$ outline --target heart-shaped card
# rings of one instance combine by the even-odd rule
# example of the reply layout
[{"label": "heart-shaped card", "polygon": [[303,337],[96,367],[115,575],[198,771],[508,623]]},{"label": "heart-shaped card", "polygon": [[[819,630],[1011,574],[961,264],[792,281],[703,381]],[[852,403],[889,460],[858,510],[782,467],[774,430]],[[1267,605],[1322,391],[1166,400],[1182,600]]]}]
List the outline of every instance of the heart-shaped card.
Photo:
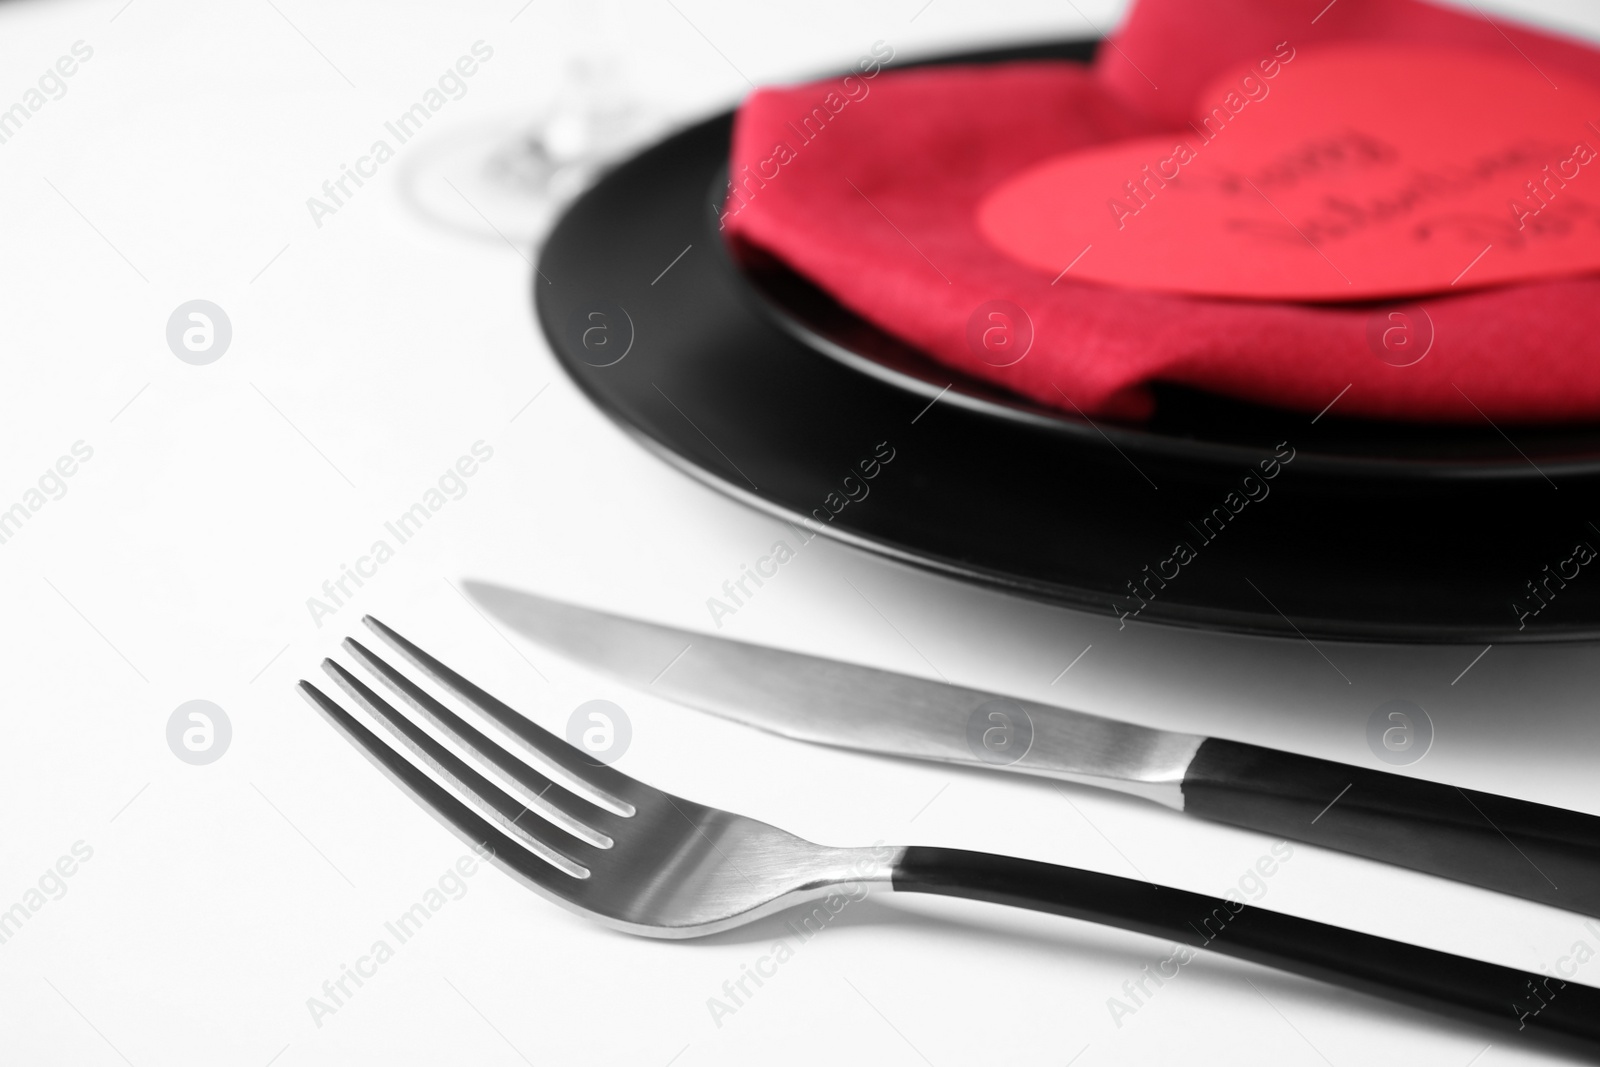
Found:
[{"label": "heart-shaped card", "polygon": [[1560,88],[1519,54],[1370,43],[1299,50],[1289,47],[1220,79],[1202,94],[1188,130],[1060,155],[1015,175],[985,197],[978,208],[978,227],[992,246],[1048,274],[1133,288],[1239,299],[1333,302],[1374,300],[1462,290],[1600,270],[1600,89],[1563,74]]}]

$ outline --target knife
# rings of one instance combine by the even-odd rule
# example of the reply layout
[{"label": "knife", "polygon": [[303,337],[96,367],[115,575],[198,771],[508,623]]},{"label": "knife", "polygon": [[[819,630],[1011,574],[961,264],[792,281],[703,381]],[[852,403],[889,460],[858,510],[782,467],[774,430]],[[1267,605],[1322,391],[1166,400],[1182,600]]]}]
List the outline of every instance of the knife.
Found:
[{"label": "knife", "polygon": [[1590,915],[1600,915],[1600,817],[1218,738],[1153,729],[1081,712],[863,666],[649,623],[482,582],[466,581],[467,592],[489,612],[525,636],[597,672],[680,703],[787,737],[863,751],[1001,769],[1117,790],[1230,825],[1319,845]]}]

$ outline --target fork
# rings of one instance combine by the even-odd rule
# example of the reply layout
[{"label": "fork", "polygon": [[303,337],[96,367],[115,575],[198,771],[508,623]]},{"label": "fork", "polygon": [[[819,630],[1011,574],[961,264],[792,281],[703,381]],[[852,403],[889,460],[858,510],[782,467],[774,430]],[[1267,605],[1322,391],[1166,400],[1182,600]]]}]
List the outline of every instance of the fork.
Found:
[{"label": "fork", "polygon": [[1228,955],[1502,1031],[1534,1036],[1594,1055],[1600,1054],[1600,989],[1399,942],[1218,898],[1096,872],[985,853],[924,846],[835,848],[812,843],[768,824],[665,793],[600,763],[513,710],[370,615],[363,622],[422,674],[496,726],[521,755],[488,736],[353,637],[343,641],[344,650],[406,704],[471,755],[478,767],[459,756],[334,659],[322,664],[340,687],[471,804],[460,798],[308,681],[298,683],[302,694],[371,761],[456,834],[536,893],[576,913],[631,934],[684,939],[715,933],[839,892],[870,884],[1010,905],[1094,922]]}]

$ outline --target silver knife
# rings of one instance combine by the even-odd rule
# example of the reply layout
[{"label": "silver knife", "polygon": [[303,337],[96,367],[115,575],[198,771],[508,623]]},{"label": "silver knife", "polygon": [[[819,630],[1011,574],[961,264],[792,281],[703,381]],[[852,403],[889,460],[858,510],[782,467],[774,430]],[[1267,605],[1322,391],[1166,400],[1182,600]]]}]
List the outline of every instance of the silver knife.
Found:
[{"label": "silver knife", "polygon": [[1317,844],[1592,915],[1600,913],[1600,817],[1227,740],[1143,727],[1077,711],[873,668],[649,623],[470,579],[464,587],[483,607],[522,635],[590,669],[674,701],[790,738],[870,752],[1006,770],[1117,790],[1224,823]]}]

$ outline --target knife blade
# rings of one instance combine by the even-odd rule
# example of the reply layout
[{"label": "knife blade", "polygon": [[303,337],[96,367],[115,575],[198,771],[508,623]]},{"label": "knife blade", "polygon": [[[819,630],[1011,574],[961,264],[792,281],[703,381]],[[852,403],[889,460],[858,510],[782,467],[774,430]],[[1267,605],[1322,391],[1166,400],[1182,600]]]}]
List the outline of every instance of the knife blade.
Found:
[{"label": "knife blade", "polygon": [[790,738],[868,752],[1006,770],[1116,790],[1212,820],[1331,848],[1591,915],[1600,913],[1600,817],[1219,738],[1148,728],[1087,713],[855,664],[649,623],[470,579],[463,584],[471,597],[518,633],[592,670],[667,699]]}]

